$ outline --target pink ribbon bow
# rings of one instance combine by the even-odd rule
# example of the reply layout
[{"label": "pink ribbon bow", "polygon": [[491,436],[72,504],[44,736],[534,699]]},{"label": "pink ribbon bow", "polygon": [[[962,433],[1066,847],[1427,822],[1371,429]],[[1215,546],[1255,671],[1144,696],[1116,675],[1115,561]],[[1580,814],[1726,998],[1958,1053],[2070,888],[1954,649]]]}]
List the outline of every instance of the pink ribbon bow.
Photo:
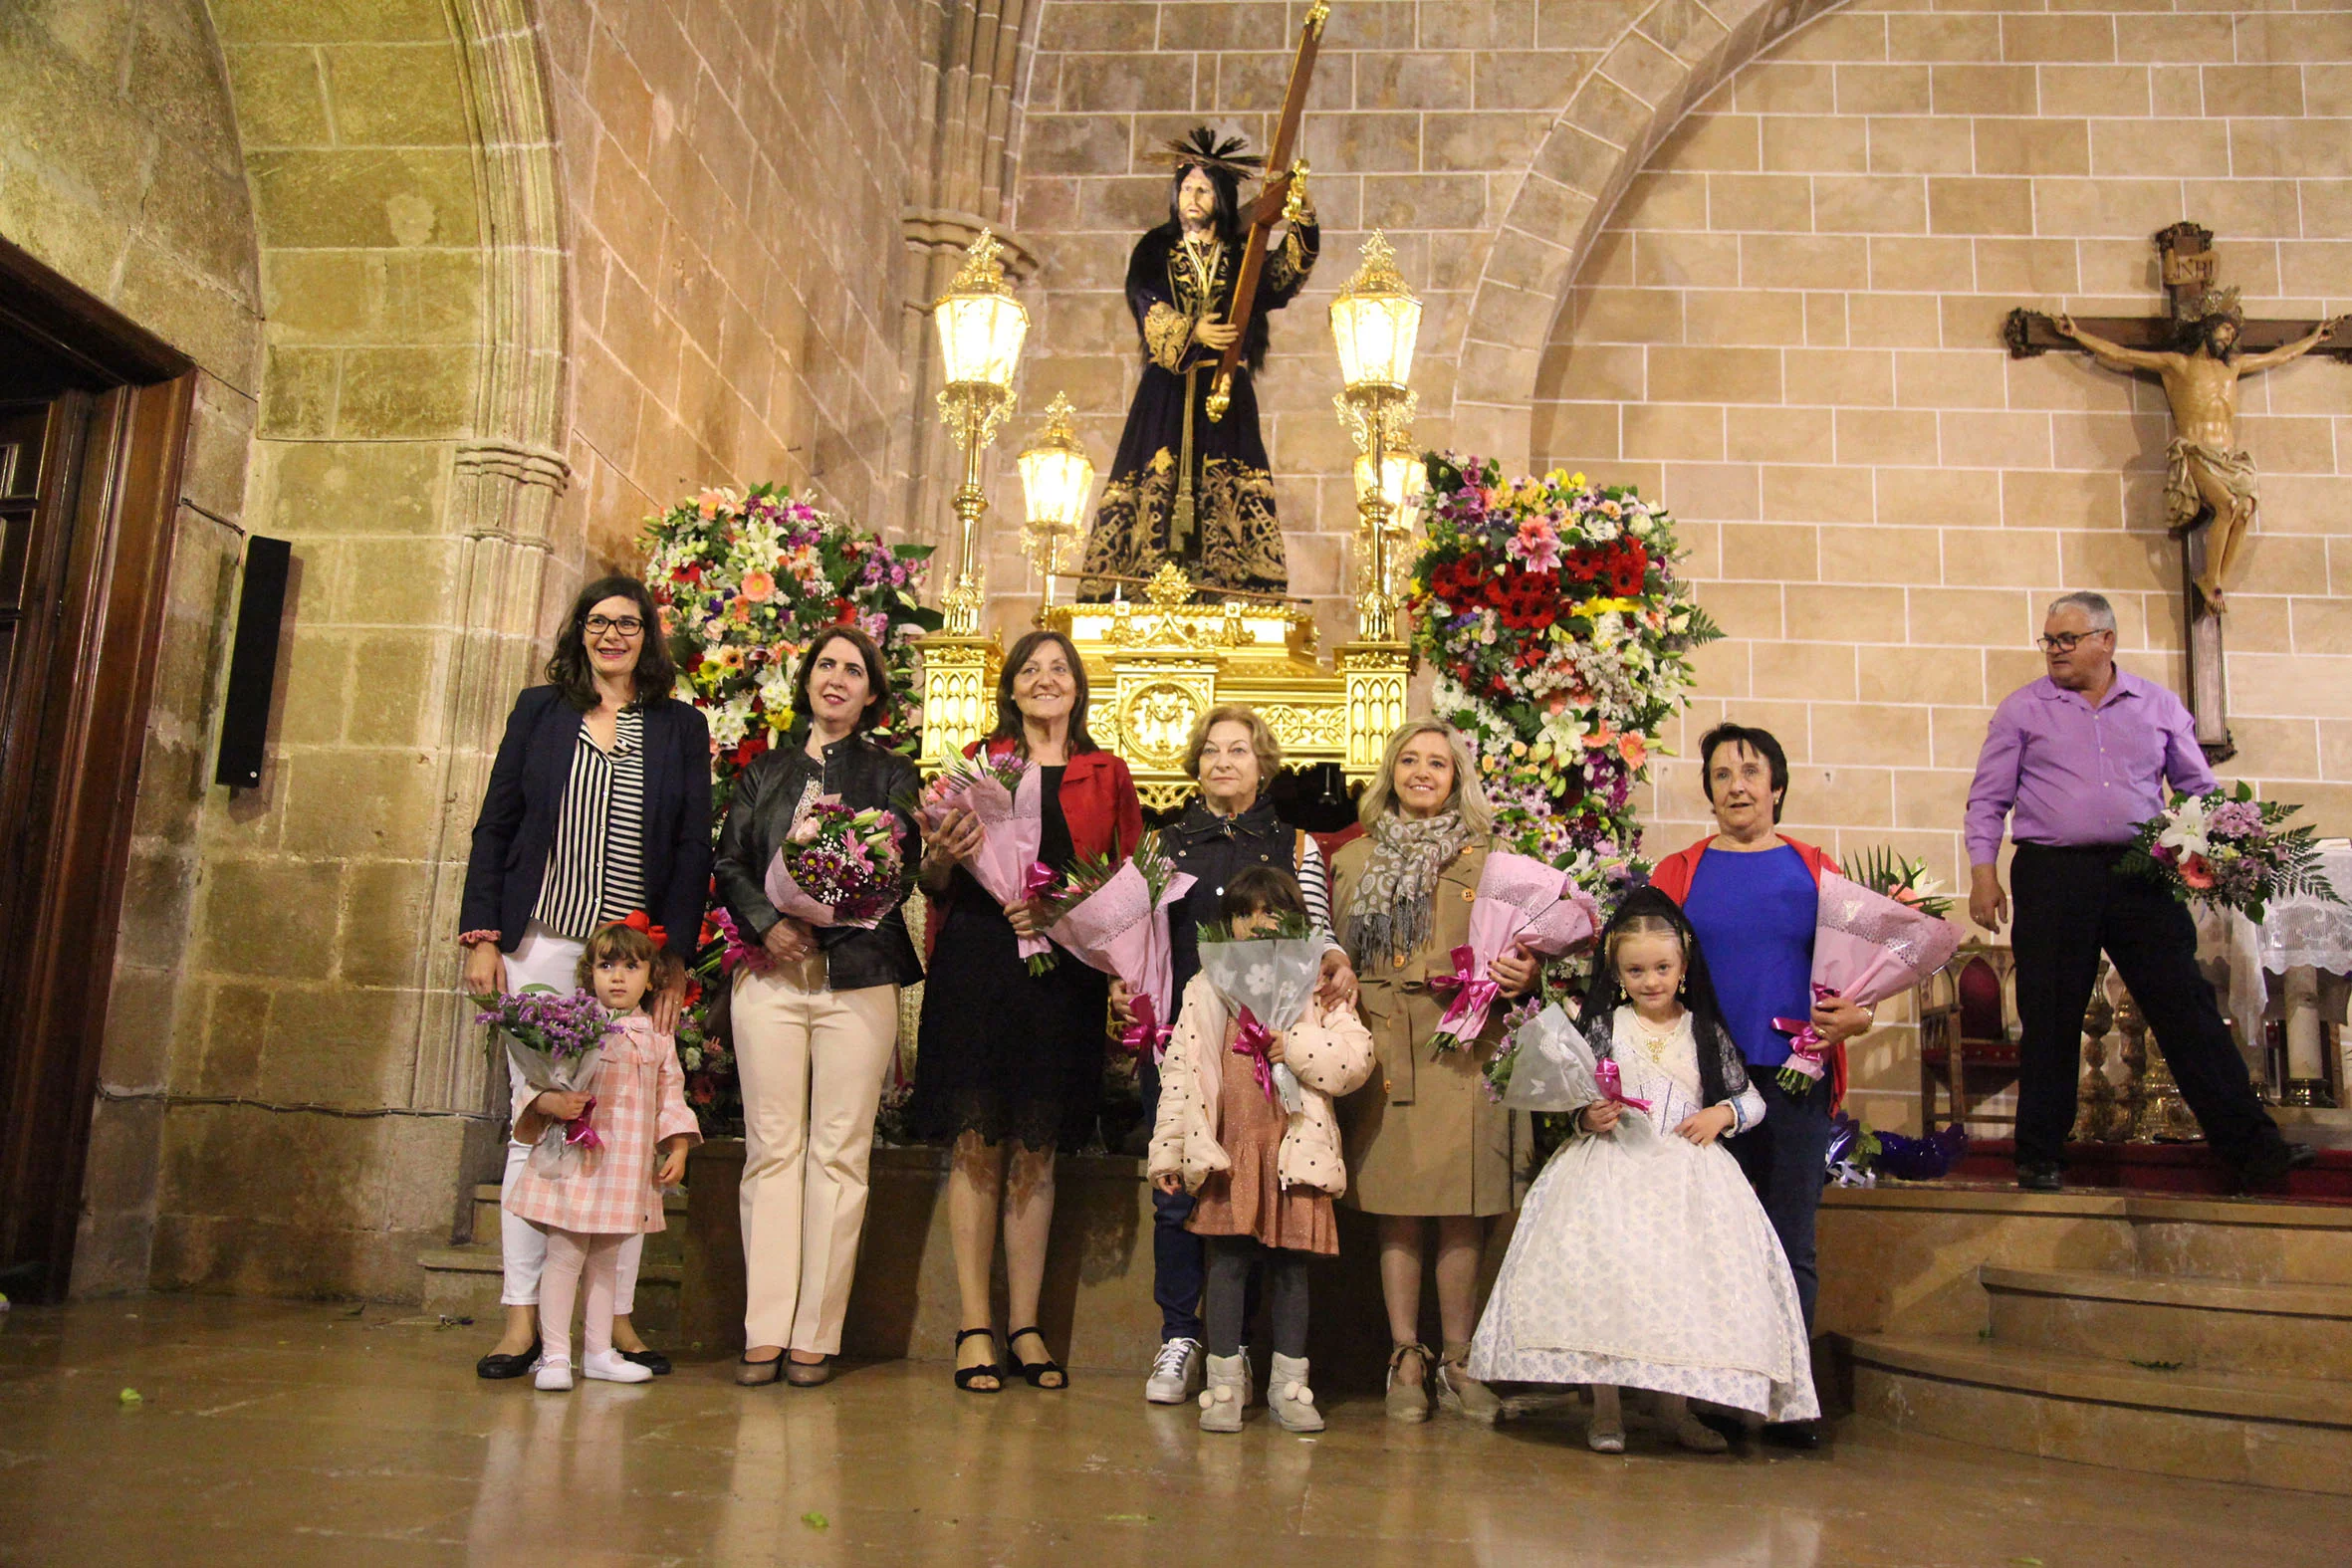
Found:
[{"label": "pink ribbon bow", "polygon": [[1155,1063],[1161,1058],[1171,1033],[1169,1027],[1156,1021],[1156,1011],[1149,994],[1137,994],[1130,1001],[1131,1023],[1120,1036],[1120,1045],[1130,1053],[1140,1055],[1148,1049]]},{"label": "pink ribbon bow", "polygon": [[[1790,1035],[1790,1057],[1785,1065],[1811,1079],[1819,1079],[1824,1072],[1823,1058],[1828,1044],[1809,1020],[1776,1017],[1771,1020],[1773,1029]],[[1811,985],[1812,998],[1816,1004],[1836,995],[1833,988],[1816,982]]]},{"label": "pink ribbon bow", "polygon": [[1237,1035],[1232,1051],[1250,1059],[1259,1085],[1271,1103],[1278,1101],[1279,1095],[1273,1073],[1273,1065],[1268,1055],[1273,1035],[1246,1006],[1240,1008]]},{"label": "pink ribbon bow", "polygon": [[1651,1109],[1650,1101],[1627,1096],[1622,1092],[1620,1067],[1613,1059],[1603,1059],[1596,1064],[1594,1071],[1595,1080],[1606,1100],[1614,1104],[1647,1112]]},{"label": "pink ribbon bow", "polygon": [[591,1094],[580,1116],[565,1124],[565,1142],[568,1147],[576,1147],[586,1151],[594,1151],[603,1148],[603,1142],[589,1122],[597,1102]]},{"label": "pink ribbon bow", "polygon": [[1059,874],[1042,862],[1033,862],[1023,876],[1022,887],[1024,900],[1033,900],[1051,889],[1059,879]]},{"label": "pink ribbon bow", "polygon": [[1476,970],[1476,951],[1470,944],[1464,944],[1453,949],[1450,955],[1455,967],[1454,974],[1430,978],[1428,984],[1431,990],[1454,993],[1454,998],[1440,1021],[1439,1032],[1460,1039],[1477,1032],[1486,1014],[1501,995],[1500,985],[1492,979],[1479,976]]}]

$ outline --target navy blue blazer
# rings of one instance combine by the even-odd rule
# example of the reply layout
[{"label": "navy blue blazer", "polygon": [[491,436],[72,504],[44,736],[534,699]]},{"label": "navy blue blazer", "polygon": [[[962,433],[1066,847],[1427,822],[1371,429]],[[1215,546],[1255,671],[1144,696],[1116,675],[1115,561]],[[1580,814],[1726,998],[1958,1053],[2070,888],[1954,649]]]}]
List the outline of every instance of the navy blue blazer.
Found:
[{"label": "navy blue blazer", "polygon": [[[584,716],[564,701],[557,687],[543,684],[522,691],[510,716],[473,833],[460,931],[498,930],[502,951],[514,951],[538,903]],[[708,727],[700,709],[666,696],[644,704],[643,871],[649,916],[666,931],[671,952],[692,964],[708,899],[712,857],[712,796]]]}]

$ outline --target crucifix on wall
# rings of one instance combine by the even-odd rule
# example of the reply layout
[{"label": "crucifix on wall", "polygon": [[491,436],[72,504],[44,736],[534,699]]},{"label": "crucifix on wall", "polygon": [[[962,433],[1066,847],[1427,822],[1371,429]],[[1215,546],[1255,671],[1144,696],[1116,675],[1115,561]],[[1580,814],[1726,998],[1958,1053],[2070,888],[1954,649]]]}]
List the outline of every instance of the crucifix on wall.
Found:
[{"label": "crucifix on wall", "polygon": [[2014,357],[2030,357],[2054,348],[2087,351],[2106,369],[2157,375],[2166,392],[2174,422],[2165,495],[2169,531],[2182,545],[2188,695],[2201,746],[2216,763],[2234,754],[2228,726],[2221,636],[2230,575],[2253,527],[2257,510],[2256,473],[2250,456],[2236,444],[2238,380],[2314,351],[2352,360],[2352,335],[2340,334],[2341,316],[2317,323],[2243,319],[2236,288],[2217,286],[2211,230],[2183,221],[2155,234],[2170,311],[2167,317],[2071,319],[2018,309],[2009,313],[2002,336]]}]

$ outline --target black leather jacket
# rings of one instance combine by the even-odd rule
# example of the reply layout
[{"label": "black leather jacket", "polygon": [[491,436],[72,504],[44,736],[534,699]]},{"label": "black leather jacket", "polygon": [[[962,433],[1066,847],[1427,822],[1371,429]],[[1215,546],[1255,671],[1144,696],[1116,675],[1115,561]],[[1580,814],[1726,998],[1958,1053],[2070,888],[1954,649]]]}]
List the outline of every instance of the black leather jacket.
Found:
[{"label": "black leather jacket", "polygon": [[714,863],[719,901],[729,910],[746,944],[756,945],[782,916],[765,892],[766,873],[810,781],[853,808],[888,807],[905,826],[902,901],[872,930],[849,927],[819,928],[817,938],[825,958],[828,987],[834,991],[916,983],[924,974],[902,917],[903,895],[912,886],[921,848],[920,829],[900,802],[914,798],[921,783],[912,762],[857,735],[825,746],[823,764],[806,754],[806,728],[797,728],[778,747],[760,756],[737,778]]}]

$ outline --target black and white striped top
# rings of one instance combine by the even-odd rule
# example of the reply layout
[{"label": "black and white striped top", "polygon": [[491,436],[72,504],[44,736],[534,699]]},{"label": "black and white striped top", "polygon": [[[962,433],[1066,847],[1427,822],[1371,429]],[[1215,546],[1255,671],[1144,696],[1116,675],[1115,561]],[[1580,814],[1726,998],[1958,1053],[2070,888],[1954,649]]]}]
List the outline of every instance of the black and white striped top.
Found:
[{"label": "black and white striped top", "polygon": [[644,724],[642,710],[632,705],[618,714],[614,749],[606,754],[582,724],[566,788],[558,813],[553,845],[534,919],[558,935],[585,941],[602,922],[620,919],[645,906],[642,856]]}]

